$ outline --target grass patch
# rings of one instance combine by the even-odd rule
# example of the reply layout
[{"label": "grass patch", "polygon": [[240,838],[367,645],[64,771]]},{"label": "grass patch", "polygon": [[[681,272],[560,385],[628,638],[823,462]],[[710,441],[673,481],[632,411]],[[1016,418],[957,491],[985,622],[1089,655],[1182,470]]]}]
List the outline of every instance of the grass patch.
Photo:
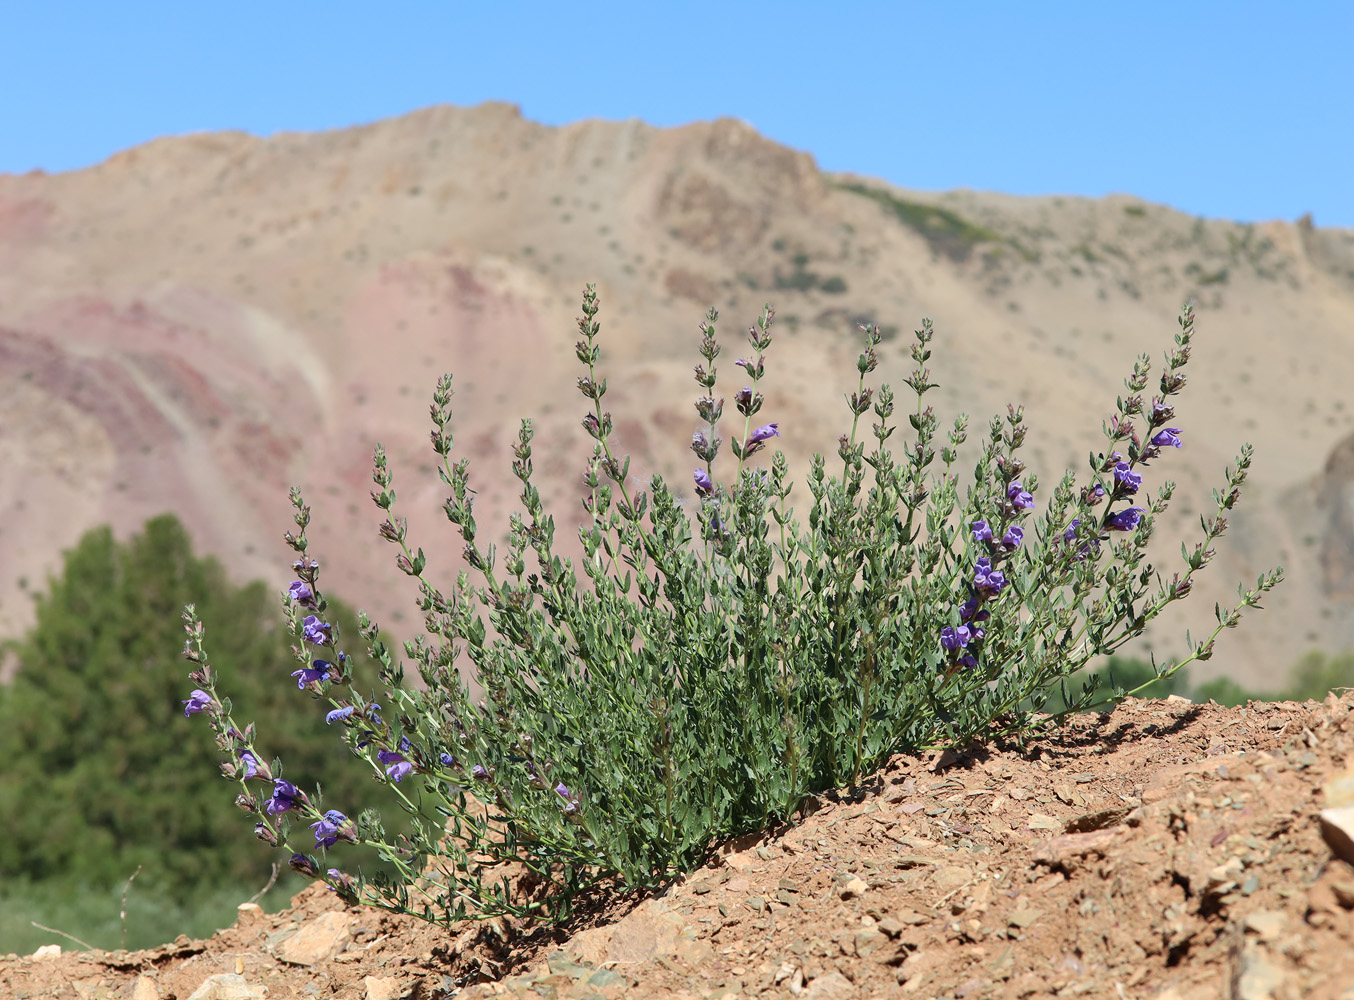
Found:
[{"label": "grass patch", "polygon": [[893,214],[898,220],[924,237],[933,250],[959,262],[967,260],[976,246],[983,243],[1000,243],[1005,242],[998,233],[970,222],[954,212],[944,208],[906,200],[881,189],[872,188],[857,182],[837,182],[835,187],[871,199]]},{"label": "grass patch", "polygon": [[[7,880],[0,890],[0,953],[30,954],[42,945],[58,944],[65,950],[84,950],[70,939],[33,926],[33,921],[58,930],[90,945],[111,951],[123,947],[121,914],[123,886],[96,889],[67,882],[14,880]],[[130,949],[149,948],[173,940],[180,934],[202,939],[235,922],[237,906],[249,899],[261,887],[232,886],[208,888],[184,902],[173,902],[157,892],[139,890],[135,881],[127,894],[126,947]],[[286,907],[292,897],[309,883],[288,871],[258,903],[271,913]]]}]

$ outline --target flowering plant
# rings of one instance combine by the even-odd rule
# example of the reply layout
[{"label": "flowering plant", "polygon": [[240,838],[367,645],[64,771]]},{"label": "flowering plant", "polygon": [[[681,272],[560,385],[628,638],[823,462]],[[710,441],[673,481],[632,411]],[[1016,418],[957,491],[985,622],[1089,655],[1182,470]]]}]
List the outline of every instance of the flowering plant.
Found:
[{"label": "flowering plant", "polygon": [[[808,476],[807,524],[789,506],[788,461],[778,450],[766,468],[750,464],[780,432],[779,421],[757,425],[774,314],[768,306],[752,329],[730,449],[737,464],[725,480],[716,477],[725,399],[716,397],[718,345],[713,309],[702,323],[698,382],[694,524],[674,488],[655,475],[645,490],[631,490],[628,458],[614,454],[599,362],[598,298],[590,285],[583,297],[578,388],[591,405],[582,422],[594,442],[585,475],[582,583],[573,564],[554,553],[555,526],[532,483],[532,423],[523,420],[514,453],[522,510],[512,515],[504,550],[480,540],[467,459],[452,462],[451,375],[434,392],[432,442],[469,569],[446,594],[426,580],[424,550],[411,548],[383,448],[375,451],[373,496],[400,568],[417,581],[426,632],[402,646],[424,683],[414,688],[376,624],[362,616],[361,633],[379,667],[384,705],[359,694],[318,584],[320,566],[308,554],[309,509],[294,489],[296,577],[282,598],[295,636],[298,686],[327,704],[327,720],[415,817],[413,837],[388,838],[372,810],[351,818],[281,777],[281,761],[265,765],[253,727],[237,728],[208,663],[202,624],[189,607],[187,657],[196,663],[184,712],[208,714],[258,836],[291,852],[294,866],[345,897],[445,921],[503,915],[564,917],[579,896],[608,887],[648,889],[699,863],[714,840],[792,822],[816,794],[860,783],[897,751],[1035,733],[1069,712],[1110,704],[1127,692],[1088,685],[1057,715],[1038,715],[1051,692],[1094,657],[1120,649],[1170,604],[1187,596],[1238,498],[1252,454],[1244,447],[1183,570],[1164,583],[1144,558],[1155,520],[1172,498],[1171,481],[1144,497],[1148,466],[1184,444],[1171,399],[1183,389],[1194,329],[1187,307],[1155,396],[1148,401],[1149,360],[1140,356],[1084,480],[1064,474],[1038,512],[1039,481],[1018,456],[1027,432],[1019,406],[993,420],[962,502],[955,466],[968,424],[960,414],[937,451],[938,419],[929,405],[932,326],[925,321],[911,346],[912,440],[897,458],[888,448],[897,399],[889,385],[865,385],[878,363],[879,330],[866,326],[855,391],[847,397],[852,429],[837,442],[838,475],[816,454]],[[1212,654],[1215,638],[1282,578],[1279,570],[1264,575],[1181,661],[1156,668],[1159,679]],[[341,841],[376,846],[398,875],[367,878],[316,859]],[[309,820],[315,845],[292,841],[291,815]],[[484,691],[475,699],[457,667],[464,654]],[[873,412],[869,445],[860,423]]]}]

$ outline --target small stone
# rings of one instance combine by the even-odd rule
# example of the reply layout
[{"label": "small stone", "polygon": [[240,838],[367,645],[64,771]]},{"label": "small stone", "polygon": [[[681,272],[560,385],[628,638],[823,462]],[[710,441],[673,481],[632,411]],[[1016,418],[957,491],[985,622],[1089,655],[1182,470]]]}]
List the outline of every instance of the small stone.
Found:
[{"label": "small stone", "polygon": [[1327,808],[1336,809],[1354,807],[1354,768],[1349,768],[1334,776],[1323,784],[1324,803]]},{"label": "small stone", "polygon": [[1270,940],[1278,936],[1283,930],[1287,921],[1284,914],[1278,911],[1260,910],[1247,915],[1244,921],[1245,929],[1257,935],[1263,940]]},{"label": "small stone", "polygon": [[1268,1000],[1279,995],[1285,978],[1282,970],[1268,960],[1253,948],[1246,948],[1241,958],[1234,996],[1239,1000]]},{"label": "small stone", "polygon": [[866,957],[872,954],[888,941],[887,936],[876,928],[864,928],[856,932],[854,939],[854,943],[856,954],[861,957]]},{"label": "small stone", "polygon": [[333,958],[340,952],[350,939],[351,916],[339,911],[330,911],[319,915],[306,922],[296,933],[284,940],[276,947],[275,954],[281,961],[295,965],[311,966]]},{"label": "small stone", "polygon": [[250,987],[243,976],[233,974],[219,974],[207,977],[188,998],[188,1000],[263,1000],[267,993],[266,986]]},{"label": "small stone", "polygon": [[1325,809],[1320,812],[1320,823],[1322,835],[1328,845],[1335,854],[1350,864],[1354,864],[1354,806],[1341,808]]},{"label": "small stone", "polygon": [[1032,830],[1058,830],[1062,828],[1062,823],[1050,816],[1043,814],[1033,813],[1030,817],[1026,826]]},{"label": "small stone", "polygon": [[1342,881],[1333,881],[1330,887],[1339,905],[1346,909],[1354,909],[1354,880],[1344,880]]},{"label": "small stone", "polygon": [[858,877],[853,877],[840,886],[838,890],[838,894],[841,899],[847,900],[863,896],[868,890],[868,884],[863,880]]},{"label": "small stone", "polygon": [[142,973],[136,979],[130,1000],[159,1000],[159,992],[156,982],[153,977]]},{"label": "small stone", "polygon": [[262,919],[265,915],[261,906],[257,903],[247,902],[238,905],[236,924],[239,928],[244,929],[251,927]]},{"label": "small stone", "polygon": [[382,977],[368,976],[363,979],[366,992],[366,1000],[397,1000],[407,995],[409,991],[401,987],[397,979],[390,977]]},{"label": "small stone", "polygon": [[1039,919],[1040,912],[1026,908],[1022,908],[1014,911],[1010,914],[1007,921],[1008,925],[1023,929],[1028,927]]},{"label": "small stone", "polygon": [[42,945],[30,956],[36,961],[51,961],[60,957],[62,953],[61,946],[56,944]]},{"label": "small stone", "polygon": [[896,917],[888,917],[877,924],[879,930],[891,938],[896,938],[902,933],[904,926]]},{"label": "small stone", "polygon": [[567,976],[574,979],[581,979],[593,971],[592,967],[575,962],[562,952],[557,952],[547,957],[547,964],[551,974]]},{"label": "small stone", "polygon": [[586,984],[600,990],[614,985],[623,984],[626,980],[621,974],[609,969],[602,969],[594,972],[587,978]]},{"label": "small stone", "polygon": [[854,985],[843,975],[835,970],[822,975],[815,977],[803,994],[809,1000],[839,1000],[855,993]]}]

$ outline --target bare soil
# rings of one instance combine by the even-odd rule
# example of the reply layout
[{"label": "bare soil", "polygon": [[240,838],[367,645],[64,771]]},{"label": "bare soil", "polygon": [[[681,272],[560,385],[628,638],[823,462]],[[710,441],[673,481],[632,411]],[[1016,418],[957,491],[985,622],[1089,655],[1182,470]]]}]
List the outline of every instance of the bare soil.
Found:
[{"label": "bare soil", "polygon": [[[1084,717],[1029,745],[986,745],[919,758],[899,755],[869,788],[826,797],[805,821],[779,836],[724,845],[705,867],[649,899],[621,898],[577,927],[554,931],[499,923],[449,930],[368,909],[349,909],[318,885],[296,895],[291,908],[271,916],[245,906],[236,924],[201,942],[184,938],[151,950],[0,958],[0,997],[187,998],[207,985],[207,996],[557,1000],[564,997],[900,997],[1012,998],[1058,996],[1137,998],[1354,998],[1354,867],[1334,856],[1317,823],[1326,781],[1354,766],[1354,693],[1320,703],[1256,703],[1236,709],[1178,701],[1128,701],[1110,715]],[[296,954],[308,940],[323,954],[307,957]]]}]

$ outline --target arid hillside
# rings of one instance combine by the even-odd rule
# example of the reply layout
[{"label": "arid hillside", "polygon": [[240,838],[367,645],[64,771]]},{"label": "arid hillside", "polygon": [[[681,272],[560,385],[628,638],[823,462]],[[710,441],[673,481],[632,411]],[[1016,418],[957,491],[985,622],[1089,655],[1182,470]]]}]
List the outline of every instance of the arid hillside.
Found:
[{"label": "arid hillside", "polygon": [[109,520],[122,532],[169,508],[237,575],[287,583],[288,485],[300,484],[315,509],[314,546],[331,588],[401,633],[418,617],[367,496],[371,447],[382,440],[390,451],[403,513],[441,580],[461,569],[459,539],[440,517],[441,490],[427,445],[427,402],[438,373],[455,372],[457,454],[470,456],[484,530],[503,535],[516,496],[508,466],[519,417],[535,419],[538,483],[567,538],[587,450],[573,347],[581,285],[598,283],[608,401],[638,480],[658,472],[689,490],[697,325],[709,305],[721,310],[721,393],[741,387],[742,333],[765,301],[777,306],[776,340],[768,354],[765,419],[780,422],[782,447],[801,468],[814,451],[835,452],[864,319],[890,330],[881,378],[900,386],[910,331],[927,315],[937,326],[934,402],[946,423],[960,409],[973,415],[973,441],[1007,401],[1023,401],[1032,427],[1027,458],[1048,489],[1068,465],[1082,470],[1137,352],[1167,349],[1182,302],[1196,300],[1200,335],[1177,420],[1186,444],[1151,467],[1147,485],[1177,479],[1177,502],[1159,531],[1159,566],[1170,573],[1240,444],[1257,448],[1251,486],[1214,563],[1183,610],[1150,638],[1159,654],[1182,652],[1186,624],[1201,634],[1241,583],[1282,562],[1289,580],[1195,678],[1221,673],[1267,688],[1310,646],[1336,651],[1354,643],[1354,356],[1354,233],[1281,222],[1247,225],[1200,219],[1123,196],[1097,200],[904,191],[865,177],[835,176],[732,119],[661,130],[636,122],[585,122],[559,129],[529,123],[507,104],[436,108],[345,131],[260,138],[228,132],[158,140],[79,173],[0,177],[0,634],[13,634],[31,620],[30,597],[85,528]]}]

